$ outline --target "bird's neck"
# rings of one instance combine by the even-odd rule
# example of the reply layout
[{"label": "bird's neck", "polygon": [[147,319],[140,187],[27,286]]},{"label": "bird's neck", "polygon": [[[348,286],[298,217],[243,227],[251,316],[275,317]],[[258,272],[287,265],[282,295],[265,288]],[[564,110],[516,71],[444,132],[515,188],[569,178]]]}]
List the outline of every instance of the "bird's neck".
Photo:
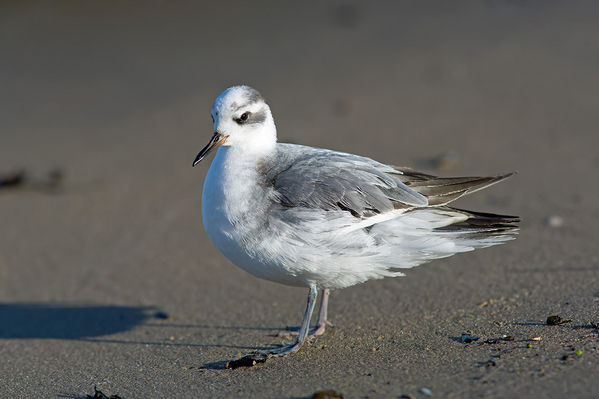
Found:
[{"label": "bird's neck", "polygon": [[[207,174],[203,192],[203,211],[224,214],[231,224],[235,224],[255,211],[256,202],[249,202],[250,197],[261,204],[260,197],[267,194],[260,186],[259,169],[261,160],[265,155],[265,151],[255,152],[249,152],[245,147],[243,152],[232,146],[224,147],[219,148]],[[205,218],[211,215],[204,215]],[[204,205],[209,206],[204,209]]]}]

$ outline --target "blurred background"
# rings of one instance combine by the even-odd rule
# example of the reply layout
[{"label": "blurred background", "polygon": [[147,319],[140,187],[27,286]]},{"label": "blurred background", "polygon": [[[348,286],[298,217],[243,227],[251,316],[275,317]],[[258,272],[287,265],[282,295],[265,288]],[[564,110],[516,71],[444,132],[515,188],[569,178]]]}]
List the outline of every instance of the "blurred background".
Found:
[{"label": "blurred background", "polygon": [[[599,3],[591,1],[339,1],[271,2],[219,1],[19,1],[0,2],[0,301],[7,304],[26,303],[44,306],[55,303],[118,305],[136,309],[135,325],[147,307],[157,307],[188,322],[278,326],[297,322],[306,293],[258,280],[233,267],[213,248],[203,230],[200,208],[201,188],[210,158],[192,170],[191,162],[213,133],[210,112],[213,100],[230,85],[247,84],[259,90],[271,106],[281,141],[361,154],[386,163],[412,167],[443,176],[496,174],[517,170],[520,175],[458,204],[475,210],[524,216],[523,231],[516,242],[459,260],[450,259],[436,269],[419,268],[411,278],[427,282],[425,307],[449,307],[447,297],[457,296],[453,305],[484,300],[490,291],[498,295],[541,291],[549,284],[564,295],[596,289],[599,260],[596,251],[599,186]],[[333,312],[361,317],[374,309],[358,310],[332,301]],[[377,292],[372,284],[349,289],[346,297]],[[475,264],[483,280],[462,281],[454,276],[471,272]],[[276,297],[280,298],[274,320],[263,313]],[[1,338],[32,336],[17,329],[0,334]],[[525,269],[544,272],[515,276],[512,271]],[[376,287],[391,289],[398,280],[388,280]],[[258,289],[265,297],[246,301]],[[61,382],[75,390],[78,385],[67,378]],[[569,269],[585,271],[576,275],[559,273]],[[134,327],[126,322],[121,328],[125,333]],[[1,313],[7,318],[23,309]],[[215,338],[206,330],[203,341]],[[257,343],[265,332],[256,331]],[[213,359],[226,356],[209,352]]]}]

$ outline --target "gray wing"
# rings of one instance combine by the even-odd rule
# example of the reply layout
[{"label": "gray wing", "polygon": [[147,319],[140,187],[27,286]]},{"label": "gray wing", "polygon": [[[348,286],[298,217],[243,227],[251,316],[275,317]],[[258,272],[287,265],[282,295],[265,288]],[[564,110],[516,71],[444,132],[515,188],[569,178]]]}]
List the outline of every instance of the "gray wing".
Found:
[{"label": "gray wing", "polygon": [[267,177],[274,188],[276,197],[281,205],[288,207],[303,207],[327,210],[345,210],[357,217],[367,217],[397,209],[428,206],[427,197],[410,188],[394,175],[403,173],[370,159],[350,154],[286,144],[278,144],[278,155],[268,163],[273,166],[267,169]]},{"label": "gray wing", "polygon": [[475,192],[504,180],[516,174],[516,172],[493,176],[483,177],[469,177],[443,178],[423,173],[409,168],[397,167],[393,167],[397,173],[396,177],[413,190],[427,197],[430,206],[444,205],[455,200],[461,196]]},{"label": "gray wing", "polygon": [[441,206],[453,201],[464,195],[475,192],[513,176],[515,172],[496,176],[445,178],[430,175],[408,168],[385,165],[368,158],[350,154],[290,144],[278,144],[277,154],[265,164],[268,183],[274,187],[274,194],[280,204],[286,207],[303,207],[327,210],[345,210],[357,217],[367,217],[397,209],[429,206]]}]

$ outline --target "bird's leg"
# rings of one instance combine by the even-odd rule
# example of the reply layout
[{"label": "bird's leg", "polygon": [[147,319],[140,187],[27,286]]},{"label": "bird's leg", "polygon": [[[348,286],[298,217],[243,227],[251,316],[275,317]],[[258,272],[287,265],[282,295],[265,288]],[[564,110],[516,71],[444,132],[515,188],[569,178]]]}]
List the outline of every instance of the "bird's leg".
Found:
[{"label": "bird's leg", "polygon": [[[316,325],[309,328],[308,333],[308,338],[321,335],[325,332],[326,325],[333,326],[327,319],[328,302],[330,291],[329,289],[323,289],[321,293],[321,300],[320,305],[319,312]],[[293,336],[298,335],[300,329],[293,327],[287,328],[294,331],[283,331],[278,333],[277,336]]]},{"label": "bird's leg", "polygon": [[330,292],[329,289],[323,289],[321,296],[321,302],[318,316],[316,325],[310,329],[309,336],[318,336],[323,334],[325,330],[326,325],[334,326],[327,320],[328,302]]},{"label": "bird's leg", "polygon": [[281,356],[291,354],[299,350],[306,340],[308,336],[309,324],[314,308],[318,291],[315,285],[311,285],[308,297],[306,310],[303,319],[296,342],[293,344],[286,345],[278,348],[257,351],[257,353],[266,355]]}]

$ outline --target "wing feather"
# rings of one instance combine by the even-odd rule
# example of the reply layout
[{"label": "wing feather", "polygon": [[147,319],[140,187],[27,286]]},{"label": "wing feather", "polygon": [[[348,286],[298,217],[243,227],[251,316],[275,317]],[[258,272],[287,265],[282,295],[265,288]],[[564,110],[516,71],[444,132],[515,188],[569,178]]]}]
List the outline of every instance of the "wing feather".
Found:
[{"label": "wing feather", "polygon": [[268,184],[272,186],[275,198],[283,207],[301,207],[325,210],[338,210],[347,211],[357,218],[366,218],[397,209],[406,209],[430,206],[444,205],[462,196],[489,186],[510,177],[515,173],[496,176],[480,177],[441,178],[406,168],[385,165],[368,158],[350,154],[290,144],[278,144],[277,154],[261,163],[261,173],[265,176]]},{"label": "wing feather", "polygon": [[409,168],[395,167],[393,168],[399,172],[398,177],[404,184],[428,198],[429,205],[444,205],[457,199],[462,196],[475,192],[504,180],[516,174],[515,172],[495,176],[479,177],[471,177],[443,178],[416,171]]}]

